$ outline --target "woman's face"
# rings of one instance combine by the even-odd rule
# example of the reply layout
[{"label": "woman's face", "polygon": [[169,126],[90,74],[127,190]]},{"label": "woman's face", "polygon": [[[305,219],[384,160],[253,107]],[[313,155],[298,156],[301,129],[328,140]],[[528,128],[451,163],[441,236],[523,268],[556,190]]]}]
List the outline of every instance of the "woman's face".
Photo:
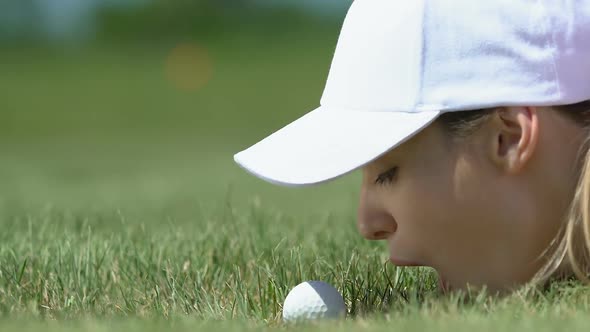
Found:
[{"label": "woman's face", "polygon": [[485,285],[492,291],[500,291],[528,281],[541,266],[544,261],[538,258],[557,232],[561,216],[566,210],[573,182],[560,173],[569,174],[563,165],[575,155],[575,149],[565,149],[553,138],[563,130],[571,130],[571,125],[552,114],[539,112],[534,108],[516,108],[494,117],[473,135],[461,141],[452,141],[438,124],[433,124],[408,141],[364,167],[358,214],[358,227],[362,235],[369,239],[386,240],[393,263],[399,266],[421,265],[436,268],[447,289],[464,289],[468,284],[476,288]]}]

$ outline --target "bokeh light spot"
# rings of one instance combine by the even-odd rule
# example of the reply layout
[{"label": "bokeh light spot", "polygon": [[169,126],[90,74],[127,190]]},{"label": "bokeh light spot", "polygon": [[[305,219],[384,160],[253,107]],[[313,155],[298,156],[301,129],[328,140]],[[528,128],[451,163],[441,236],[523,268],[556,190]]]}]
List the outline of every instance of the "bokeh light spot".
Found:
[{"label": "bokeh light spot", "polygon": [[209,82],[213,75],[213,66],[211,58],[209,54],[205,48],[194,43],[184,43],[178,45],[172,49],[166,60],[165,69],[167,79],[178,89],[183,91],[192,92],[198,91]]}]

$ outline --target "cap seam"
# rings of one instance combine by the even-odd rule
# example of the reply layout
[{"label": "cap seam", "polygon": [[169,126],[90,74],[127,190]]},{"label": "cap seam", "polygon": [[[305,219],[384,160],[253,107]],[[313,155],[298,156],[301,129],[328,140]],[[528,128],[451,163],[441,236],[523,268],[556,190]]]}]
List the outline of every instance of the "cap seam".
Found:
[{"label": "cap seam", "polygon": [[547,9],[543,1],[538,0],[538,2],[542,8],[545,18],[545,25],[544,23],[545,34],[550,36],[550,42],[552,47],[551,52],[552,64],[555,81],[555,85],[558,91],[560,101],[563,97],[561,83],[560,75],[559,74],[558,65],[556,60],[555,55],[557,48],[557,44],[555,38],[555,30],[551,23],[550,17]]},{"label": "cap seam", "polygon": [[424,98],[423,94],[424,86],[424,73],[425,61],[426,57],[425,54],[426,52],[425,45],[427,45],[426,40],[425,24],[426,20],[426,7],[428,1],[422,1],[422,22],[420,22],[419,26],[421,29],[420,61],[419,74],[419,80],[417,89],[417,93],[414,104],[416,109],[423,105]]}]

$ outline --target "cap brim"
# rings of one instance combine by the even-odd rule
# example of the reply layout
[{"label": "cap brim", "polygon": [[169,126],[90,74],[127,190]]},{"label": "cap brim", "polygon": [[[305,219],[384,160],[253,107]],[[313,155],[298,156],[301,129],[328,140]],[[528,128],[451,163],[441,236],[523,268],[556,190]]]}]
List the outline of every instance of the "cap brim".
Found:
[{"label": "cap brim", "polygon": [[298,119],[249,148],[235,155],[234,160],[247,171],[264,180],[275,184],[287,186],[302,186],[322,183],[344,175],[361,167],[404,142],[432,122],[442,112],[438,111],[422,112],[399,112],[348,110],[338,110],[321,106]]}]

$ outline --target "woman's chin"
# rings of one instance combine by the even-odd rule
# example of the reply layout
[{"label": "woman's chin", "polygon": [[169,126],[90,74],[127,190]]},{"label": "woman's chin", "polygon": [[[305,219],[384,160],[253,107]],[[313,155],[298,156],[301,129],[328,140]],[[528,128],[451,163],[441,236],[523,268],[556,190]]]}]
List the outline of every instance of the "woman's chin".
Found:
[{"label": "woman's chin", "polygon": [[453,289],[450,283],[443,277],[439,275],[438,280],[438,288],[441,293],[446,294],[450,293],[452,290]]},{"label": "woman's chin", "polygon": [[476,285],[469,283],[453,283],[443,277],[439,275],[438,284],[438,289],[440,293],[446,295],[455,292],[465,292],[469,294],[477,294],[483,291],[488,294],[503,295],[510,293],[510,289],[495,286],[485,285]]}]

